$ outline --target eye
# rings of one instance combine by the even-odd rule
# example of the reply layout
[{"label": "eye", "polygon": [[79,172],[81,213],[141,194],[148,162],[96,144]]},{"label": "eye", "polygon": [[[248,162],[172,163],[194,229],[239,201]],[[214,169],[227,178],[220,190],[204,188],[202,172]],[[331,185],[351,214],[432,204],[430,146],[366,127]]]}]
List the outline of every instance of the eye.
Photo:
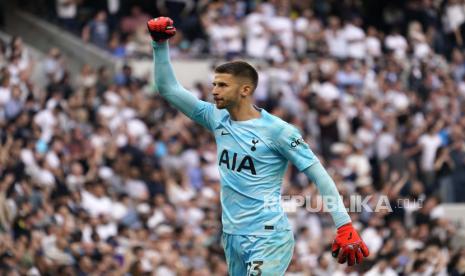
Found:
[{"label": "eye", "polygon": [[214,82],[212,83],[213,87],[217,87],[215,86],[220,87],[227,87],[228,85],[226,83],[222,82],[217,82],[219,83]]}]

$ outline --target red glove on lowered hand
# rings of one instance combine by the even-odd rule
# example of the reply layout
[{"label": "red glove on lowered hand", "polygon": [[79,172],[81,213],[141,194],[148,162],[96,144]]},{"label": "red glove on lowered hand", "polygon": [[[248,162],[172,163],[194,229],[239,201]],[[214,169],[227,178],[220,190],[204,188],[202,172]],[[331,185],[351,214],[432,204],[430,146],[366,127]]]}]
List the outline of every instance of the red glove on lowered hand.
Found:
[{"label": "red glove on lowered hand", "polygon": [[158,17],[153,19],[152,19],[147,22],[147,26],[150,33],[153,41],[160,42],[161,42],[165,41],[170,38],[176,34],[176,29],[173,25],[173,20],[168,17]]},{"label": "red glove on lowered hand", "polygon": [[348,223],[338,228],[336,237],[332,245],[332,257],[338,257],[338,262],[342,264],[347,260],[348,266],[353,266],[356,261],[359,265],[363,260],[363,258],[369,256],[369,251],[366,245],[362,240],[355,229],[353,227],[351,223]]}]

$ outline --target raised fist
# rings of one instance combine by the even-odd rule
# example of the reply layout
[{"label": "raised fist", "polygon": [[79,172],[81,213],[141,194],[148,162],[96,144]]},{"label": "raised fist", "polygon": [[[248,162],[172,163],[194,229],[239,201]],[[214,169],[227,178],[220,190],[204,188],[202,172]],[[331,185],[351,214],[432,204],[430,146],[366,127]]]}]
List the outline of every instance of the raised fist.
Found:
[{"label": "raised fist", "polygon": [[153,19],[152,19],[147,22],[147,26],[150,33],[153,41],[160,42],[161,42],[165,41],[170,38],[176,34],[176,29],[173,25],[173,20],[168,17],[158,17]]}]

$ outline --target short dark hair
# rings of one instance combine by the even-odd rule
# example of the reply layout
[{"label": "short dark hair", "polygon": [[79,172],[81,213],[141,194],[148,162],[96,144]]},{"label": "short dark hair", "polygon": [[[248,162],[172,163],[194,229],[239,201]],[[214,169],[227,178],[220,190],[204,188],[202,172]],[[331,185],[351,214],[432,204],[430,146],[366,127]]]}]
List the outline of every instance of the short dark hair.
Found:
[{"label": "short dark hair", "polygon": [[257,86],[258,82],[258,74],[256,70],[253,66],[248,63],[244,61],[231,61],[233,62],[228,62],[220,65],[215,68],[215,73],[221,73],[230,74],[237,77],[243,77],[248,79],[253,82],[252,83],[254,87],[254,90]]}]

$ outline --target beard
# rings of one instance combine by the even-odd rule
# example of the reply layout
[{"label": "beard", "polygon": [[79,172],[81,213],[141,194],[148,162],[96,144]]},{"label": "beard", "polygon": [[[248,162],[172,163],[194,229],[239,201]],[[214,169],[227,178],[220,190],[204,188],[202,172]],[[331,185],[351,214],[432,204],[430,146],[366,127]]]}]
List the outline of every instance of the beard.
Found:
[{"label": "beard", "polygon": [[227,106],[225,102],[223,101],[225,100],[218,100],[220,101],[215,101],[216,108],[219,109],[225,109]]}]

